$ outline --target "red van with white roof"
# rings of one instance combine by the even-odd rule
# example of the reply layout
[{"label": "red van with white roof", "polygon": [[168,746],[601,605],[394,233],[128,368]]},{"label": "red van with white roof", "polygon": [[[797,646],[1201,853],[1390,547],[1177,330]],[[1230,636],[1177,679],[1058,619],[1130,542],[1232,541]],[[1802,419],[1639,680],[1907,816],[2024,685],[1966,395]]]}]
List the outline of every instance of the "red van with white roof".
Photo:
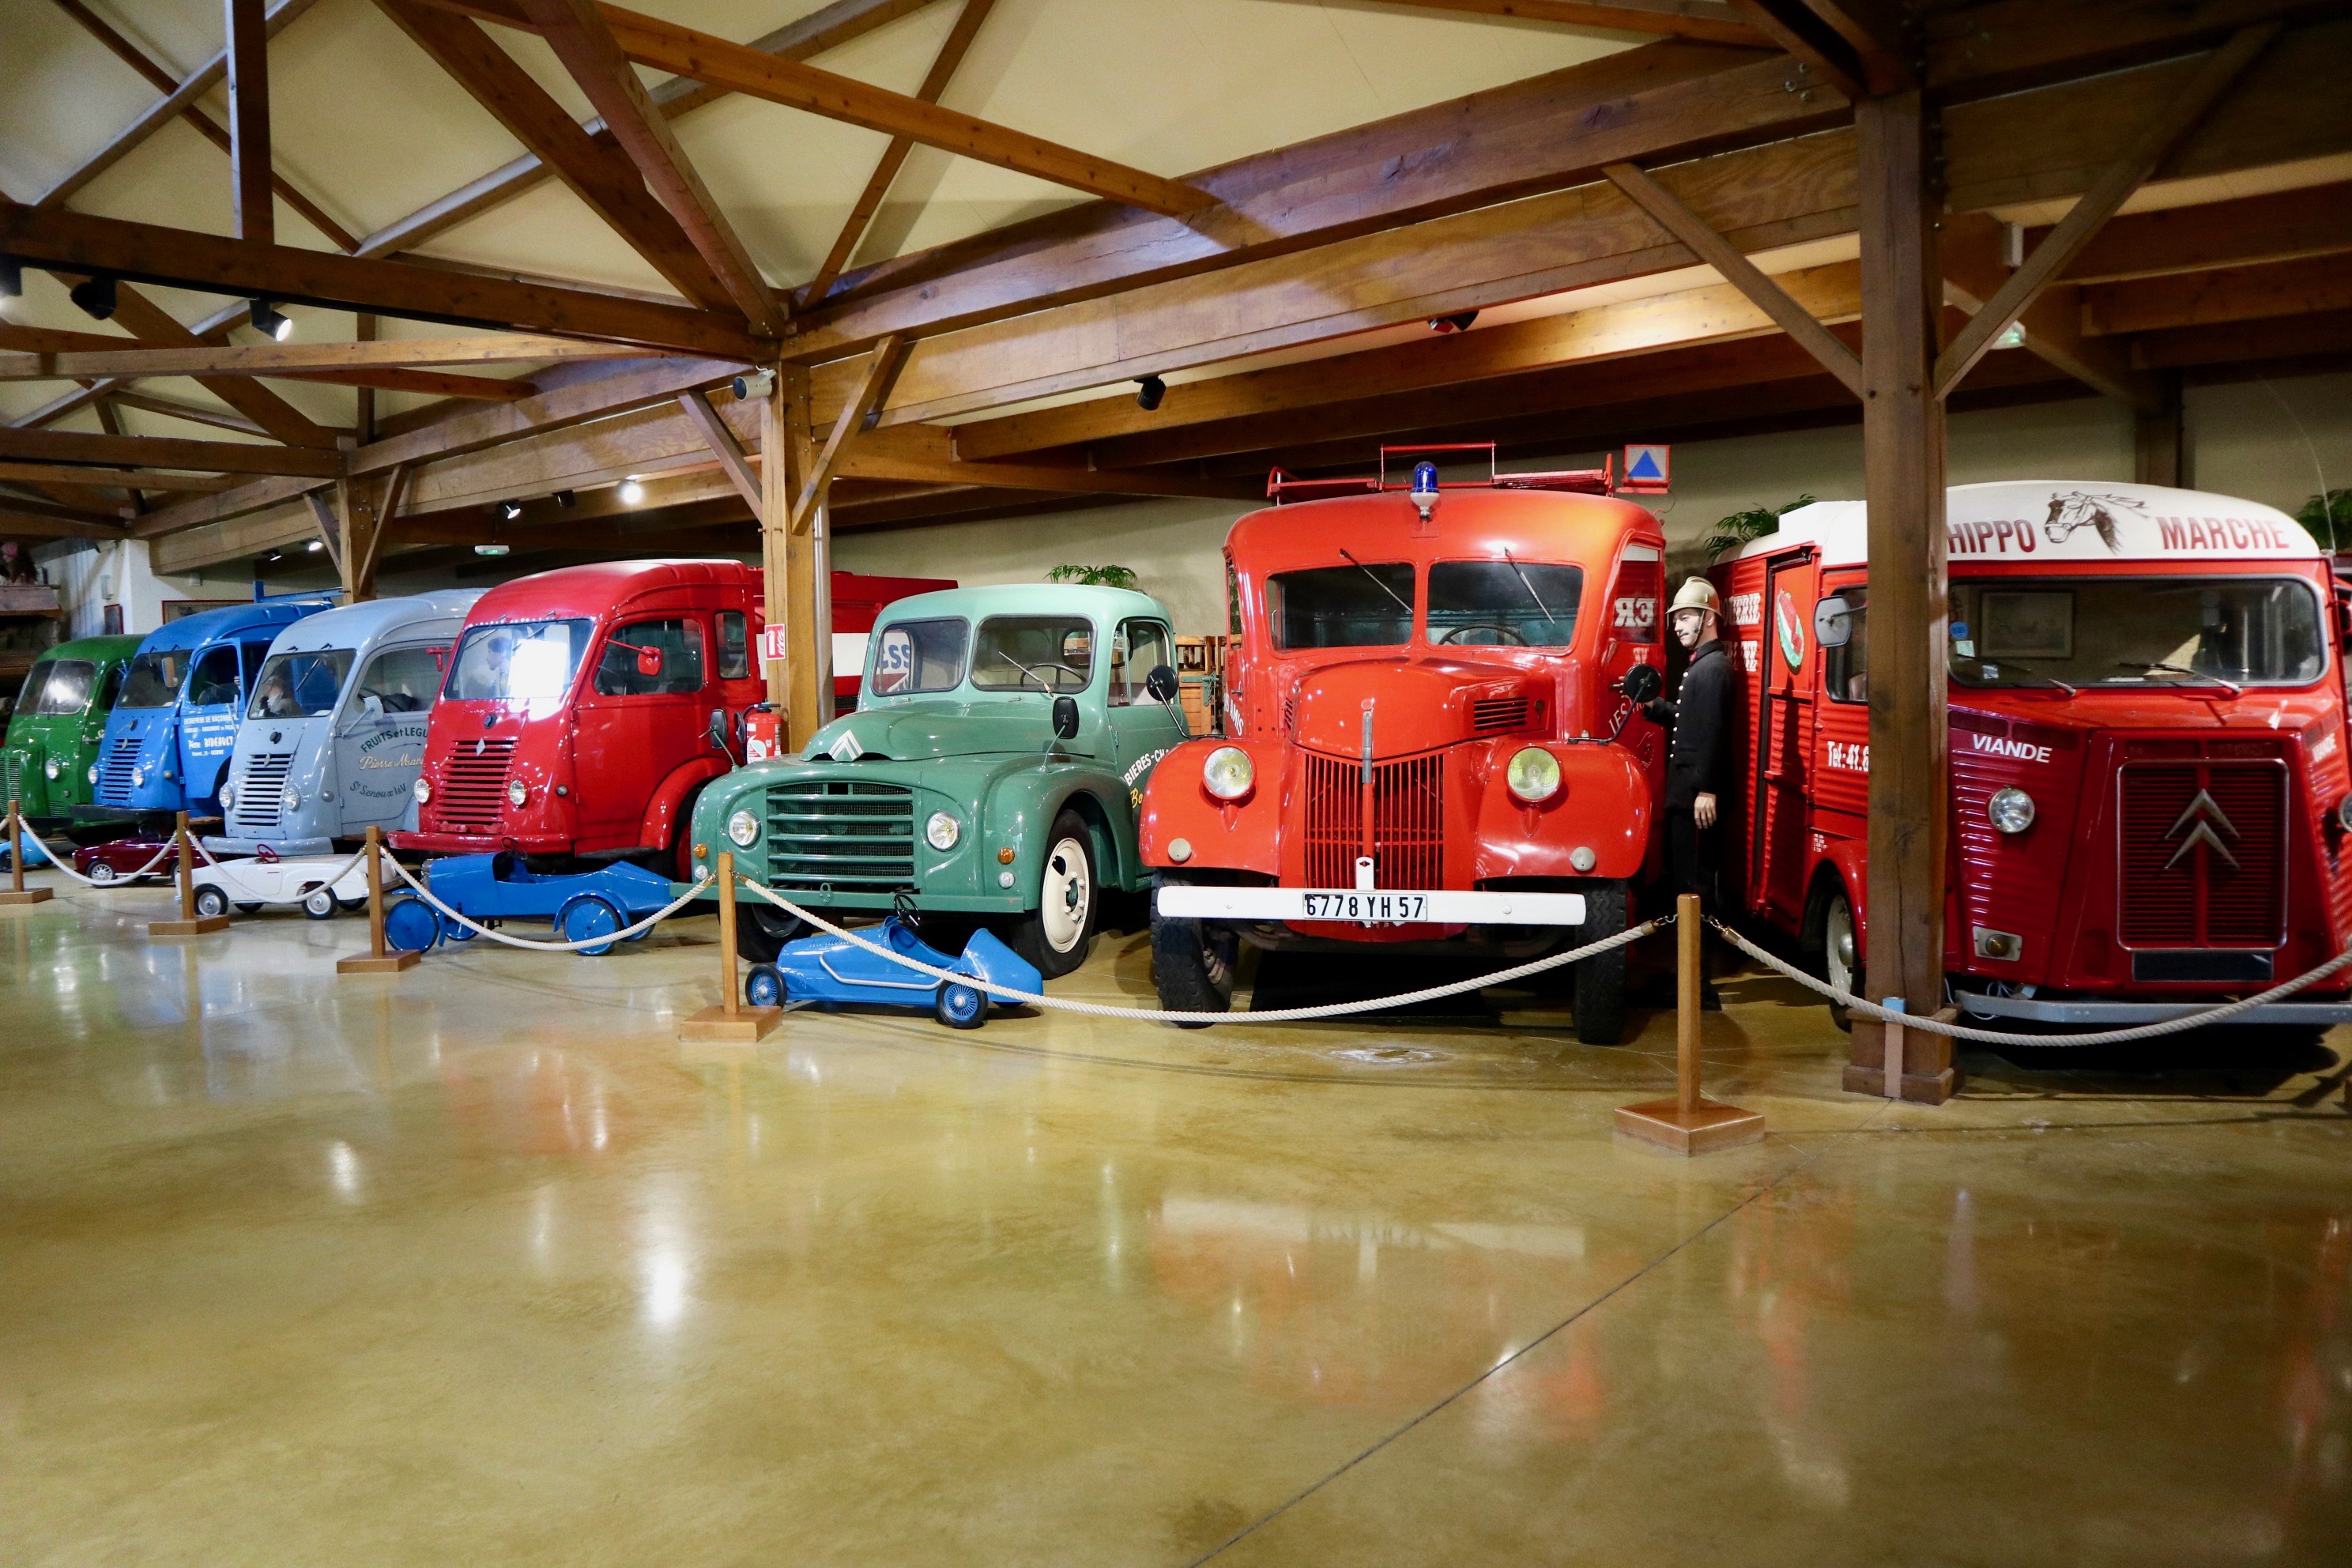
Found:
[{"label": "red van with white roof", "polygon": [[[2152,1021],[2181,1005],[2245,994],[2317,966],[2352,942],[2352,779],[2347,762],[2346,598],[2308,532],[2283,511],[2232,497],[2129,483],[2022,481],[1956,487],[1948,492],[1950,839],[1946,969],[1952,999],[1969,1017],[2095,1026]],[[1863,502],[1807,505],[1714,570],[1743,679],[1747,739],[1725,868],[1732,906],[1801,940],[1832,982],[1854,990],[1866,942],[1869,583]],[[2352,1020],[2342,976],[2240,1021],[2311,1026]]]}]

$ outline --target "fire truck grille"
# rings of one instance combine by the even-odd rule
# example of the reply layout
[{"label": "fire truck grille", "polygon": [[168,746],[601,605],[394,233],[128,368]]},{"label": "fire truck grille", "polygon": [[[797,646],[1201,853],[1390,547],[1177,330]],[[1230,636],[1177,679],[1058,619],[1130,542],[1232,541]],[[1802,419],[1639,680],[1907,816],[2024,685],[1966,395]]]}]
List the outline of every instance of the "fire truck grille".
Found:
[{"label": "fire truck grille", "polygon": [[238,828],[274,828],[280,824],[282,808],[282,787],[292,761],[292,752],[257,754],[253,758],[237,787],[236,801],[233,819]]},{"label": "fire truck grille", "polygon": [[[1375,886],[1385,889],[1436,889],[1444,887],[1444,753],[1433,754],[1375,765],[1372,785],[1372,849]],[[1307,752],[1304,781],[1306,886],[1339,889],[1353,887],[1355,860],[1365,852],[1363,764]]]},{"label": "fire truck grille", "polygon": [[1474,703],[1472,716],[1474,732],[1481,734],[1516,731],[1528,727],[1532,714],[1532,704],[1526,696],[1482,700]]},{"label": "fire truck grille", "polygon": [[488,833],[495,827],[505,803],[504,792],[515,739],[483,739],[471,742],[460,742],[449,755],[443,780],[434,795],[444,831],[461,834]]},{"label": "fire truck grille", "polygon": [[2279,762],[2130,764],[2120,772],[2119,927],[2124,945],[2133,948],[2276,948],[2284,937],[2286,772]]},{"label": "fire truck grille", "polygon": [[126,736],[119,739],[107,754],[101,767],[96,797],[103,804],[128,805],[133,789],[133,773],[139,752],[139,743],[135,738]]},{"label": "fire truck grille", "polygon": [[887,892],[915,885],[913,790],[904,785],[859,781],[824,781],[787,784],[769,789],[766,805],[771,886],[782,890],[811,890],[828,886],[840,892]]}]

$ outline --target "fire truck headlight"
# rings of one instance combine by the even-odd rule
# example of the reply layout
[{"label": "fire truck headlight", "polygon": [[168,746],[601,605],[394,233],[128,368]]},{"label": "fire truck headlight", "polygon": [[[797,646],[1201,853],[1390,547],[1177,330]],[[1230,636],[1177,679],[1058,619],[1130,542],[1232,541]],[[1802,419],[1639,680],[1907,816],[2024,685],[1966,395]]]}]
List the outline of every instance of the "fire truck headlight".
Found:
[{"label": "fire truck headlight", "polygon": [[750,809],[739,809],[730,815],[726,824],[728,837],[739,847],[748,848],[757,840],[760,830],[760,820]]},{"label": "fire truck headlight", "polygon": [[1202,764],[1202,784],[1213,796],[1224,801],[1237,801],[1247,795],[1254,787],[1255,770],[1253,762],[1246,752],[1236,747],[1225,746],[1213,751]]},{"label": "fire truck headlight", "polygon": [[2024,790],[2011,786],[1997,790],[1987,802],[1986,816],[1995,827],[2005,834],[2021,833],[2032,824],[2036,814],[2035,802]]},{"label": "fire truck headlight", "polygon": [[933,813],[925,823],[925,839],[934,849],[943,852],[952,849],[960,839],[961,825],[957,818],[948,812],[939,811]]},{"label": "fire truck headlight", "polygon": [[528,786],[520,779],[509,783],[506,794],[510,805],[516,807],[520,807],[525,805],[529,797]]},{"label": "fire truck headlight", "polygon": [[419,805],[429,803],[433,793],[431,785],[425,778],[420,776],[413,782],[411,792],[414,799]]},{"label": "fire truck headlight", "polygon": [[1558,760],[1550,752],[1538,747],[1527,747],[1517,752],[1507,765],[1506,778],[1510,793],[1520,801],[1531,805],[1539,804],[1553,797],[1561,786],[1561,772]]}]

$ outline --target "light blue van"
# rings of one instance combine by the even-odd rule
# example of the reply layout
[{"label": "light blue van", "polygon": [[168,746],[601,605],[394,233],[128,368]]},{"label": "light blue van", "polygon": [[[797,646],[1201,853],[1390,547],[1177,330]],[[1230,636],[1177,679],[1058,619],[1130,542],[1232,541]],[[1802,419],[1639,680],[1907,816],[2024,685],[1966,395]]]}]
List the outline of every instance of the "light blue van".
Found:
[{"label": "light blue van", "polygon": [[430,710],[442,681],[448,651],[481,590],[452,590],[337,607],[288,626],[277,635],[247,702],[221,795],[226,834],[204,840],[214,852],[269,850],[283,856],[329,853],[338,841],[362,837],[371,824],[389,832],[414,821],[413,784],[421,769]]},{"label": "light blue van", "polygon": [[145,637],[128,668],[121,695],[109,717],[99,757],[89,767],[93,803],[74,807],[79,820],[118,821],[184,810],[196,816],[214,816],[239,722],[274,637],[286,626],[333,606],[328,595],[291,595],[205,611],[171,622]]}]

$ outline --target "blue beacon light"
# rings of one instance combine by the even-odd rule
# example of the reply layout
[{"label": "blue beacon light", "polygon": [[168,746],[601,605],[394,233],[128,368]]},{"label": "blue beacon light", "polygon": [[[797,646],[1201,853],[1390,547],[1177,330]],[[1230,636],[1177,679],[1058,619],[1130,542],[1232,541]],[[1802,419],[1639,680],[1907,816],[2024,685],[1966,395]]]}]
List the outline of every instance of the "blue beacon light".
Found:
[{"label": "blue beacon light", "polygon": [[1436,464],[1429,461],[1416,463],[1412,472],[1409,495],[1423,523],[1429,521],[1439,496]]}]

